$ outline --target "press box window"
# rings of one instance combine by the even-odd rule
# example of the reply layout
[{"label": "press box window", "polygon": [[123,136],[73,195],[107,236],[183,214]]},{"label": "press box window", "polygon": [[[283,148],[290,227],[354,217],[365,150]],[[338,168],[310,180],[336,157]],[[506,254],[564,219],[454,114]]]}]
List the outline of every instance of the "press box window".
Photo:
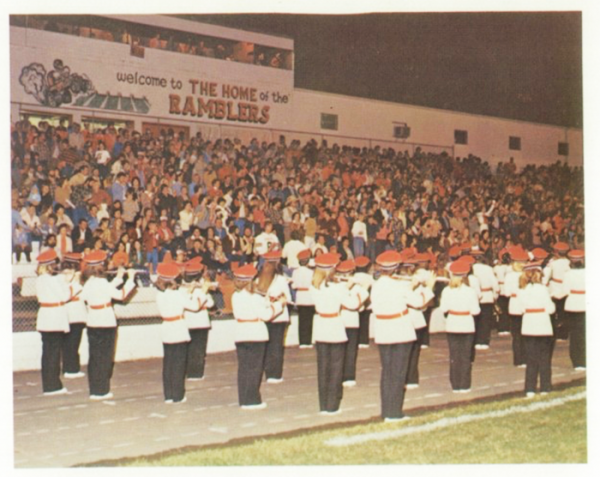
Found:
[{"label": "press box window", "polygon": [[455,140],[455,144],[462,144],[464,145],[468,144],[468,132],[464,130],[455,130],[454,135]]},{"label": "press box window", "polygon": [[509,149],[512,150],[520,151],[521,149],[521,138],[519,137],[510,136],[509,139]]},{"label": "press box window", "polygon": [[336,130],[338,130],[338,115],[322,113],[321,116],[321,129]]},{"label": "press box window", "polygon": [[564,156],[568,156],[569,154],[569,144],[565,142],[559,142],[558,145],[558,155]]}]

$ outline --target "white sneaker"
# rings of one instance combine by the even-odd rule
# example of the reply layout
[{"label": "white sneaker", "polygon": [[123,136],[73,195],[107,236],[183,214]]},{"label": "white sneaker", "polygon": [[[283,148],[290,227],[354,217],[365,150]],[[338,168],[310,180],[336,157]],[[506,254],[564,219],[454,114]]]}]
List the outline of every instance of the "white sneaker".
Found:
[{"label": "white sneaker", "polygon": [[470,387],[469,389],[464,389],[458,391],[461,393],[470,393],[471,391]]},{"label": "white sneaker", "polygon": [[269,378],[265,381],[268,383],[279,383],[283,382],[283,378],[278,378],[280,379],[274,378]]},{"label": "white sneaker", "polygon": [[63,376],[66,379],[75,379],[80,378],[85,376],[85,373],[81,372],[73,373],[64,373]]},{"label": "white sneaker", "polygon": [[325,411],[325,415],[331,416],[336,415],[338,415],[342,413],[341,409],[339,409],[335,411]]},{"label": "white sneaker", "polygon": [[165,404],[173,404],[174,401],[171,399],[167,399],[169,400],[165,400]]},{"label": "white sneaker", "polygon": [[510,332],[508,331],[503,331],[498,333],[498,336],[506,336],[510,335]]},{"label": "white sneaker", "polygon": [[352,380],[348,380],[350,381],[344,381],[343,383],[343,387],[353,387],[357,385],[356,381]]},{"label": "white sneaker", "polygon": [[533,392],[527,392],[526,394],[526,398],[529,399],[533,398],[535,397],[535,393]]},{"label": "white sneaker", "polygon": [[43,395],[46,396],[50,396],[67,394],[68,392],[67,388],[64,387],[60,389],[55,391],[48,392],[44,392]]},{"label": "white sneaker", "polygon": [[182,400],[178,401],[173,401],[174,404],[184,403],[187,402],[187,398],[185,395],[184,398]]},{"label": "white sneaker", "polygon": [[574,371],[578,372],[582,372],[586,371],[586,368],[584,367],[576,367],[575,366]]},{"label": "white sneaker", "polygon": [[114,393],[110,392],[104,395],[90,395],[90,399],[93,400],[104,400],[113,398],[113,394]]},{"label": "white sneaker", "polygon": [[419,388],[419,384],[411,383],[413,384],[408,384],[406,385],[406,389],[415,389]]},{"label": "white sneaker", "polygon": [[463,393],[462,392],[462,390],[454,389],[452,392],[455,394]]},{"label": "white sneaker", "polygon": [[264,409],[267,407],[267,403],[265,402],[261,402],[263,403],[251,405],[243,405],[242,404],[241,409],[248,410],[253,410]]},{"label": "white sneaker", "polygon": [[516,366],[519,368],[526,368],[526,364],[522,364],[520,365]]},{"label": "white sneaker", "polygon": [[359,349],[365,349],[369,348],[369,345],[367,344],[359,344]]},{"label": "white sneaker", "polygon": [[299,345],[299,348],[302,349],[312,349],[313,347],[313,345],[309,345],[303,344],[305,345]]},{"label": "white sneaker", "polygon": [[483,350],[488,350],[490,348],[489,345],[485,344],[480,344],[478,349]]},{"label": "white sneaker", "polygon": [[405,416],[397,418],[384,418],[384,422],[387,423],[394,423],[409,420],[410,418],[410,417],[405,415]]},{"label": "white sneaker", "polygon": [[429,347],[429,345],[423,344],[421,344],[421,349],[428,349]]},{"label": "white sneaker", "polygon": [[188,377],[187,380],[192,382],[195,381],[201,381],[205,379],[205,377],[203,376],[201,377]]}]

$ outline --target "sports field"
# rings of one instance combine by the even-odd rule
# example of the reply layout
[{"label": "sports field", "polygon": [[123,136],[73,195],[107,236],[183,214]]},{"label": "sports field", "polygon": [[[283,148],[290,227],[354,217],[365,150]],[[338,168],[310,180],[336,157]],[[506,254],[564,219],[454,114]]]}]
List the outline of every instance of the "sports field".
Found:
[{"label": "sports field", "polygon": [[468,405],[444,410],[424,412],[397,423],[376,423],[345,426],[323,431],[307,432],[297,436],[264,438],[243,444],[173,452],[166,456],[138,459],[122,464],[134,466],[311,465],[406,464],[501,463],[587,463],[586,414],[586,396],[584,387],[578,386],[531,399],[513,398],[500,401]]}]

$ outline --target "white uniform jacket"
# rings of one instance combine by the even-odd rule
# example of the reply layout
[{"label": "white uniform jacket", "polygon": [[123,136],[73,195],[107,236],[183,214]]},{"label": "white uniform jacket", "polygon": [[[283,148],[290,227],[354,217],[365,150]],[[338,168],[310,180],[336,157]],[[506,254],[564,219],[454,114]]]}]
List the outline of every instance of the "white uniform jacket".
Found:
[{"label": "white uniform jacket", "polygon": [[268,341],[269,337],[267,328],[265,322],[271,320],[282,311],[283,306],[279,301],[271,303],[267,298],[257,293],[251,293],[247,290],[235,291],[232,297],[232,306],[234,317],[236,320],[234,336],[235,342],[259,342]]},{"label": "white uniform jacket", "polygon": [[495,302],[499,292],[498,282],[493,269],[488,265],[481,263],[475,263],[473,266],[473,274],[479,279],[481,295],[480,298],[480,303],[485,304],[490,304]]},{"label": "white uniform jacket", "polygon": [[162,319],[161,332],[162,342],[167,344],[182,343],[190,341],[190,336],[187,324],[184,318],[184,310],[189,309],[195,311],[199,310],[201,304],[195,296],[184,289],[168,289],[163,291],[158,291],[156,297],[157,305]]},{"label": "white uniform jacket", "polygon": [[509,315],[521,315],[520,311],[521,307],[518,303],[519,282],[522,272],[517,272],[511,268],[507,273],[505,279],[505,291],[509,299],[509,307],[508,309]]},{"label": "white uniform jacket", "polygon": [[315,312],[313,328],[313,338],[315,342],[332,343],[339,343],[347,341],[347,337],[344,322],[341,316],[341,310],[342,306],[357,309],[359,306],[359,300],[356,294],[352,294],[346,285],[342,283],[322,283],[320,288],[315,288],[311,286],[310,291],[315,304]]},{"label": "white uniform jacket", "polygon": [[570,263],[569,259],[560,257],[549,262],[546,268],[549,270],[548,277],[549,275],[549,283],[548,285],[551,297],[555,299],[562,299],[567,295],[568,291],[564,285],[564,279],[566,274],[570,269]]},{"label": "white uniform jacket", "polygon": [[81,292],[82,288],[79,282],[71,282],[67,281],[67,276],[63,275],[66,285],[72,287],[73,293],[78,296],[75,296],[65,305],[69,321],[69,323],[87,323],[87,309],[85,304],[83,300],[77,294]]},{"label": "white uniform jacket", "polygon": [[359,328],[359,312],[368,298],[370,293],[361,286],[356,283],[349,292],[356,299],[357,307],[349,308],[343,305],[341,310],[341,314],[345,328]]},{"label": "white uniform jacket", "polygon": [[41,332],[69,332],[69,323],[68,316],[65,304],[72,298],[73,291],[71,286],[67,285],[62,275],[58,275],[42,274],[36,278],[36,294],[40,306],[37,317],[36,329]]},{"label": "white uniform jacket", "polygon": [[[276,301],[279,297],[284,296],[287,303],[291,303],[292,301],[290,290],[287,279],[283,276],[279,274],[276,274],[273,279],[272,283],[271,283],[267,292],[267,296],[271,302]],[[277,315],[275,319],[272,320],[273,323],[288,323],[290,320],[287,306],[283,306],[282,312]]]},{"label": "white uniform jacket", "polygon": [[499,295],[504,296],[508,296],[505,285],[505,279],[508,272],[510,270],[510,266],[507,264],[499,264],[494,266],[493,270],[496,277],[499,288]]},{"label": "white uniform jacket", "polygon": [[87,326],[93,328],[109,328],[118,326],[112,304],[112,300],[124,301],[135,287],[135,283],[132,279],[128,279],[121,290],[116,289],[124,280],[115,278],[111,283],[106,278],[94,277],[90,277],[84,285],[80,297],[88,304],[88,319]]},{"label": "white uniform jacket", "polygon": [[[414,326],[409,314],[408,304],[406,300],[406,294],[404,290],[403,280],[395,279],[389,276],[384,275],[377,279],[373,285],[371,291],[371,304],[375,321],[375,342],[378,344],[391,344],[412,342],[416,340],[416,335]],[[422,306],[425,304],[422,300],[418,302],[409,303],[416,307]]]},{"label": "white uniform jacket", "polygon": [[311,294],[309,291],[313,277],[314,271],[308,267],[304,266],[301,266],[292,272],[292,282],[291,286],[296,290],[296,306],[314,306],[314,302]]},{"label": "white uniform jacket", "polygon": [[521,332],[523,336],[553,336],[553,331],[552,324],[550,315],[555,312],[555,305],[551,298],[547,287],[541,284],[528,284],[525,288],[521,289],[517,292],[519,310],[523,317]]},{"label": "white uniform jacket", "polygon": [[188,329],[202,329],[211,328],[211,325],[209,317],[208,309],[214,306],[214,301],[210,293],[204,293],[200,288],[195,288],[192,294],[193,299],[199,304],[198,311],[193,311],[186,309],[184,312],[184,316]]},{"label": "white uniform jacket", "polygon": [[455,289],[448,286],[443,289],[440,301],[440,309],[446,316],[446,332],[451,333],[475,333],[475,325],[473,316],[480,313],[479,301],[476,292],[469,286],[463,284]]},{"label": "white uniform jacket", "polygon": [[585,269],[571,269],[565,274],[564,281],[564,285],[567,291],[567,298],[565,304],[565,311],[572,312],[586,312],[586,304],[585,300],[586,296],[585,291]]}]

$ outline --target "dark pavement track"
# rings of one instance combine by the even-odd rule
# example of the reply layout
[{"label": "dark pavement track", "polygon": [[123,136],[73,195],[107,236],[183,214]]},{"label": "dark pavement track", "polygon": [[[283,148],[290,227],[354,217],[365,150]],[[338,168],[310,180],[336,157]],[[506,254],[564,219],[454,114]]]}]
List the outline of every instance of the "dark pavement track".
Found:
[{"label": "dark pavement track", "polygon": [[[49,467],[66,467],[109,460],[155,454],[187,446],[213,445],[244,438],[303,430],[335,423],[349,423],[378,417],[380,409],[379,385],[380,365],[376,344],[358,351],[357,387],[344,389],[341,414],[336,416],[320,416],[318,410],[316,350],[286,348],[283,384],[262,384],[261,392],[268,409],[247,411],[238,407],[236,381],[237,365],[235,352],[208,355],[205,380],[197,382],[187,382],[187,403],[165,405],[162,390],[162,360],[156,359],[116,363],[112,383],[113,399],[106,401],[89,401],[87,378],[62,381],[70,391],[68,395],[42,396],[40,371],[14,373],[14,435],[16,468]],[[512,366],[511,336],[494,336],[490,350],[478,351],[473,370],[473,391],[468,394],[453,394],[449,384],[448,353],[445,335],[433,335],[430,348],[422,350],[420,367],[421,379],[419,388],[407,391],[405,410],[444,405],[523,390],[525,370]],[[573,371],[568,354],[568,342],[558,341],[553,360],[553,384],[565,383],[582,378],[586,374]]]}]

